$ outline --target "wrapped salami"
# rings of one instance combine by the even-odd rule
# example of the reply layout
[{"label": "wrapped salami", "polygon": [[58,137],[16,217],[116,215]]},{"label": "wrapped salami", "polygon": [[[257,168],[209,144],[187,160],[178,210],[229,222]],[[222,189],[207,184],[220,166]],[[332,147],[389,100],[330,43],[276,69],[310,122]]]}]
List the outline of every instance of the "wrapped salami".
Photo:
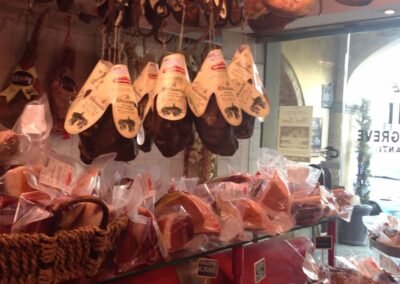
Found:
[{"label": "wrapped salami", "polygon": [[26,104],[30,101],[35,100],[41,97],[43,92],[39,81],[37,72],[35,68],[35,63],[37,55],[38,42],[44,26],[48,12],[47,8],[40,16],[36,23],[30,40],[26,47],[22,57],[18,65],[13,71],[8,84],[4,91],[0,93],[0,123],[7,128],[11,129],[21,114]]},{"label": "wrapped salami", "polygon": [[64,125],[65,120],[70,104],[74,100],[78,90],[73,78],[75,66],[75,42],[70,31],[70,17],[67,17],[66,20],[68,25],[67,32],[62,48],[61,63],[50,85],[49,99],[53,120],[53,131],[57,134],[65,134]]}]

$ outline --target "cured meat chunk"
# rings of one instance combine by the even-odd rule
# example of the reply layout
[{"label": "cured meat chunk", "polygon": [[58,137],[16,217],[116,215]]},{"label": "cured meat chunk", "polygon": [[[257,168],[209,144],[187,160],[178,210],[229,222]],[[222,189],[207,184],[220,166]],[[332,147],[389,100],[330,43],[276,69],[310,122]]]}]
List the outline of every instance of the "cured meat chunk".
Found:
[{"label": "cured meat chunk", "polygon": [[[193,123],[193,115],[188,107],[186,114],[184,118],[180,120],[170,120],[164,119],[159,115],[157,111],[154,111],[153,124],[154,142],[162,154],[166,157],[172,157],[176,155],[192,142],[193,138],[193,131],[192,127]],[[156,97],[155,102],[156,103],[158,97]]]},{"label": "cured meat chunk", "polygon": [[216,99],[215,95],[212,95],[208,103],[205,113],[200,117],[195,117],[194,120],[196,128],[200,138],[204,145],[210,152],[223,156],[231,156],[235,153],[238,148],[239,144],[237,139],[234,133],[234,129],[225,119],[219,109]]},{"label": "cured meat chunk", "polygon": [[189,213],[193,221],[195,234],[202,233],[220,233],[220,225],[215,214],[210,205],[197,196],[185,192],[179,191],[173,191],[163,196],[156,204],[156,215],[160,215],[166,208],[174,206],[179,205],[183,206],[185,210]]},{"label": "cured meat chunk", "polygon": [[81,159],[84,163],[89,164],[93,161],[93,159],[103,154],[115,152],[117,153],[116,161],[129,161],[135,159],[138,153],[138,148],[136,139],[129,139],[122,136],[116,128],[113,120],[112,109],[110,105],[104,114],[93,126],[79,134],[80,139],[79,146]]},{"label": "cured meat chunk", "polygon": [[165,214],[161,215],[157,220],[159,226],[168,251],[172,252],[180,250],[184,248],[185,244],[189,242],[192,238],[194,234],[193,227],[193,222],[191,217],[187,214],[182,214],[175,212]]}]

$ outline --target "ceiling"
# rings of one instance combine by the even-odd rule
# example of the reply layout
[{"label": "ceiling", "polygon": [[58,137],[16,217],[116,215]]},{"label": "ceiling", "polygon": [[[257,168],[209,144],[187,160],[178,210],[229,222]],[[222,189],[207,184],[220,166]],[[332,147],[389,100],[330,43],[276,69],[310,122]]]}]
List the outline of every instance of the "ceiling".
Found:
[{"label": "ceiling", "polygon": [[[392,17],[400,17],[400,0],[374,0],[370,5],[362,7],[352,7],[337,3],[335,0],[322,0],[323,2],[322,14],[317,16],[319,8],[318,3],[315,5],[313,11],[305,18],[298,19],[287,26],[285,30],[297,29],[302,28],[336,24],[339,23],[345,23],[357,21],[370,20]],[[392,9],[396,10],[396,13],[392,15],[385,15],[384,12],[387,9]]]}]

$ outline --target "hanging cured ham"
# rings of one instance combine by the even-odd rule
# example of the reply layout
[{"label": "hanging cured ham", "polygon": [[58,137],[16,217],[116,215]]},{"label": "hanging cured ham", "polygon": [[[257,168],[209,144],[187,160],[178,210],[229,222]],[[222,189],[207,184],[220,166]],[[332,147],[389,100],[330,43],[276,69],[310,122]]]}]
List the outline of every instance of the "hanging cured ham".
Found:
[{"label": "hanging cured ham", "polygon": [[252,31],[256,32],[257,33],[268,35],[272,34],[276,34],[280,32],[291,22],[295,20],[295,18],[285,17],[271,13],[267,13],[267,14],[261,16],[257,18],[248,20],[248,24]]},{"label": "hanging cured ham", "polygon": [[95,158],[100,155],[113,152],[117,153],[116,161],[131,161],[136,157],[138,150],[136,139],[133,139],[136,135],[139,129],[140,122],[137,105],[129,75],[128,68],[124,65],[113,65],[109,62],[101,60],[96,66],[68,111],[67,118],[64,126],[68,133],[73,134],[79,134],[80,138],[79,147],[82,161],[89,164]]},{"label": "hanging cured ham", "polygon": [[311,10],[316,1],[317,0],[263,0],[264,3],[269,10],[278,15],[297,18],[298,17],[303,17],[307,15]]},{"label": "hanging cured ham", "polygon": [[372,3],[373,0],[336,0],[338,3],[350,6],[366,6]]},{"label": "hanging cured ham", "polygon": [[45,10],[40,16],[36,23],[29,42],[26,47],[22,57],[18,65],[14,70],[11,76],[8,84],[4,91],[0,93],[0,123],[7,128],[12,128],[28,102],[41,98],[42,91],[35,66],[35,62],[37,57],[37,53],[39,38],[41,34],[48,14],[48,10]]},{"label": "hanging cured ham", "polygon": [[231,86],[221,50],[216,49],[209,52],[203,64],[192,85],[189,102],[191,108],[196,117],[194,119],[197,131],[204,146],[212,153],[224,156],[230,156],[234,154],[238,148],[238,141],[234,133],[234,126],[240,125],[242,118],[242,113],[238,103],[238,99]]},{"label": "hanging cured ham", "polygon": [[187,105],[186,91],[189,85],[189,78],[187,69],[185,59],[183,54],[172,54],[164,57],[162,63],[154,92],[155,96],[153,111],[154,112],[153,121],[154,142],[164,157],[170,157],[174,156],[184,149],[193,140],[193,131],[192,127],[193,121],[192,114]]},{"label": "hanging cured ham", "polygon": [[54,78],[50,86],[49,99],[53,120],[53,131],[58,134],[65,134],[64,123],[70,104],[74,99],[78,90],[73,78],[73,74],[75,67],[76,56],[75,51],[75,44],[70,31],[70,18],[67,18],[68,28],[66,37],[62,49],[62,60],[61,65]]},{"label": "hanging cured ham", "polygon": [[260,78],[251,52],[250,46],[246,45],[241,45],[235,53],[231,63],[228,68],[228,73],[232,83],[233,88],[239,98],[240,107],[243,111],[243,118],[241,124],[234,129],[235,135],[240,139],[248,139],[253,135],[255,120],[256,116],[262,121],[269,113],[269,104]]}]

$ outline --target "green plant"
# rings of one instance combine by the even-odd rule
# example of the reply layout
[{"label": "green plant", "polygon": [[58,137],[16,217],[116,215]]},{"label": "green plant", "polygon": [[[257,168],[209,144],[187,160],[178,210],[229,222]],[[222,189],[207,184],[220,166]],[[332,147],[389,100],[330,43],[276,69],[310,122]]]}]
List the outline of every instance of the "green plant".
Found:
[{"label": "green plant", "polygon": [[[366,203],[369,199],[370,189],[369,189],[370,163],[371,157],[370,148],[367,139],[359,139],[357,147],[357,160],[358,164],[357,177],[356,181],[354,184],[355,190],[355,194],[359,196],[361,203]],[[367,133],[370,129],[371,125],[370,108],[370,101],[363,99],[361,105],[357,114],[357,122],[359,126],[361,131],[366,131],[363,133]]]}]

